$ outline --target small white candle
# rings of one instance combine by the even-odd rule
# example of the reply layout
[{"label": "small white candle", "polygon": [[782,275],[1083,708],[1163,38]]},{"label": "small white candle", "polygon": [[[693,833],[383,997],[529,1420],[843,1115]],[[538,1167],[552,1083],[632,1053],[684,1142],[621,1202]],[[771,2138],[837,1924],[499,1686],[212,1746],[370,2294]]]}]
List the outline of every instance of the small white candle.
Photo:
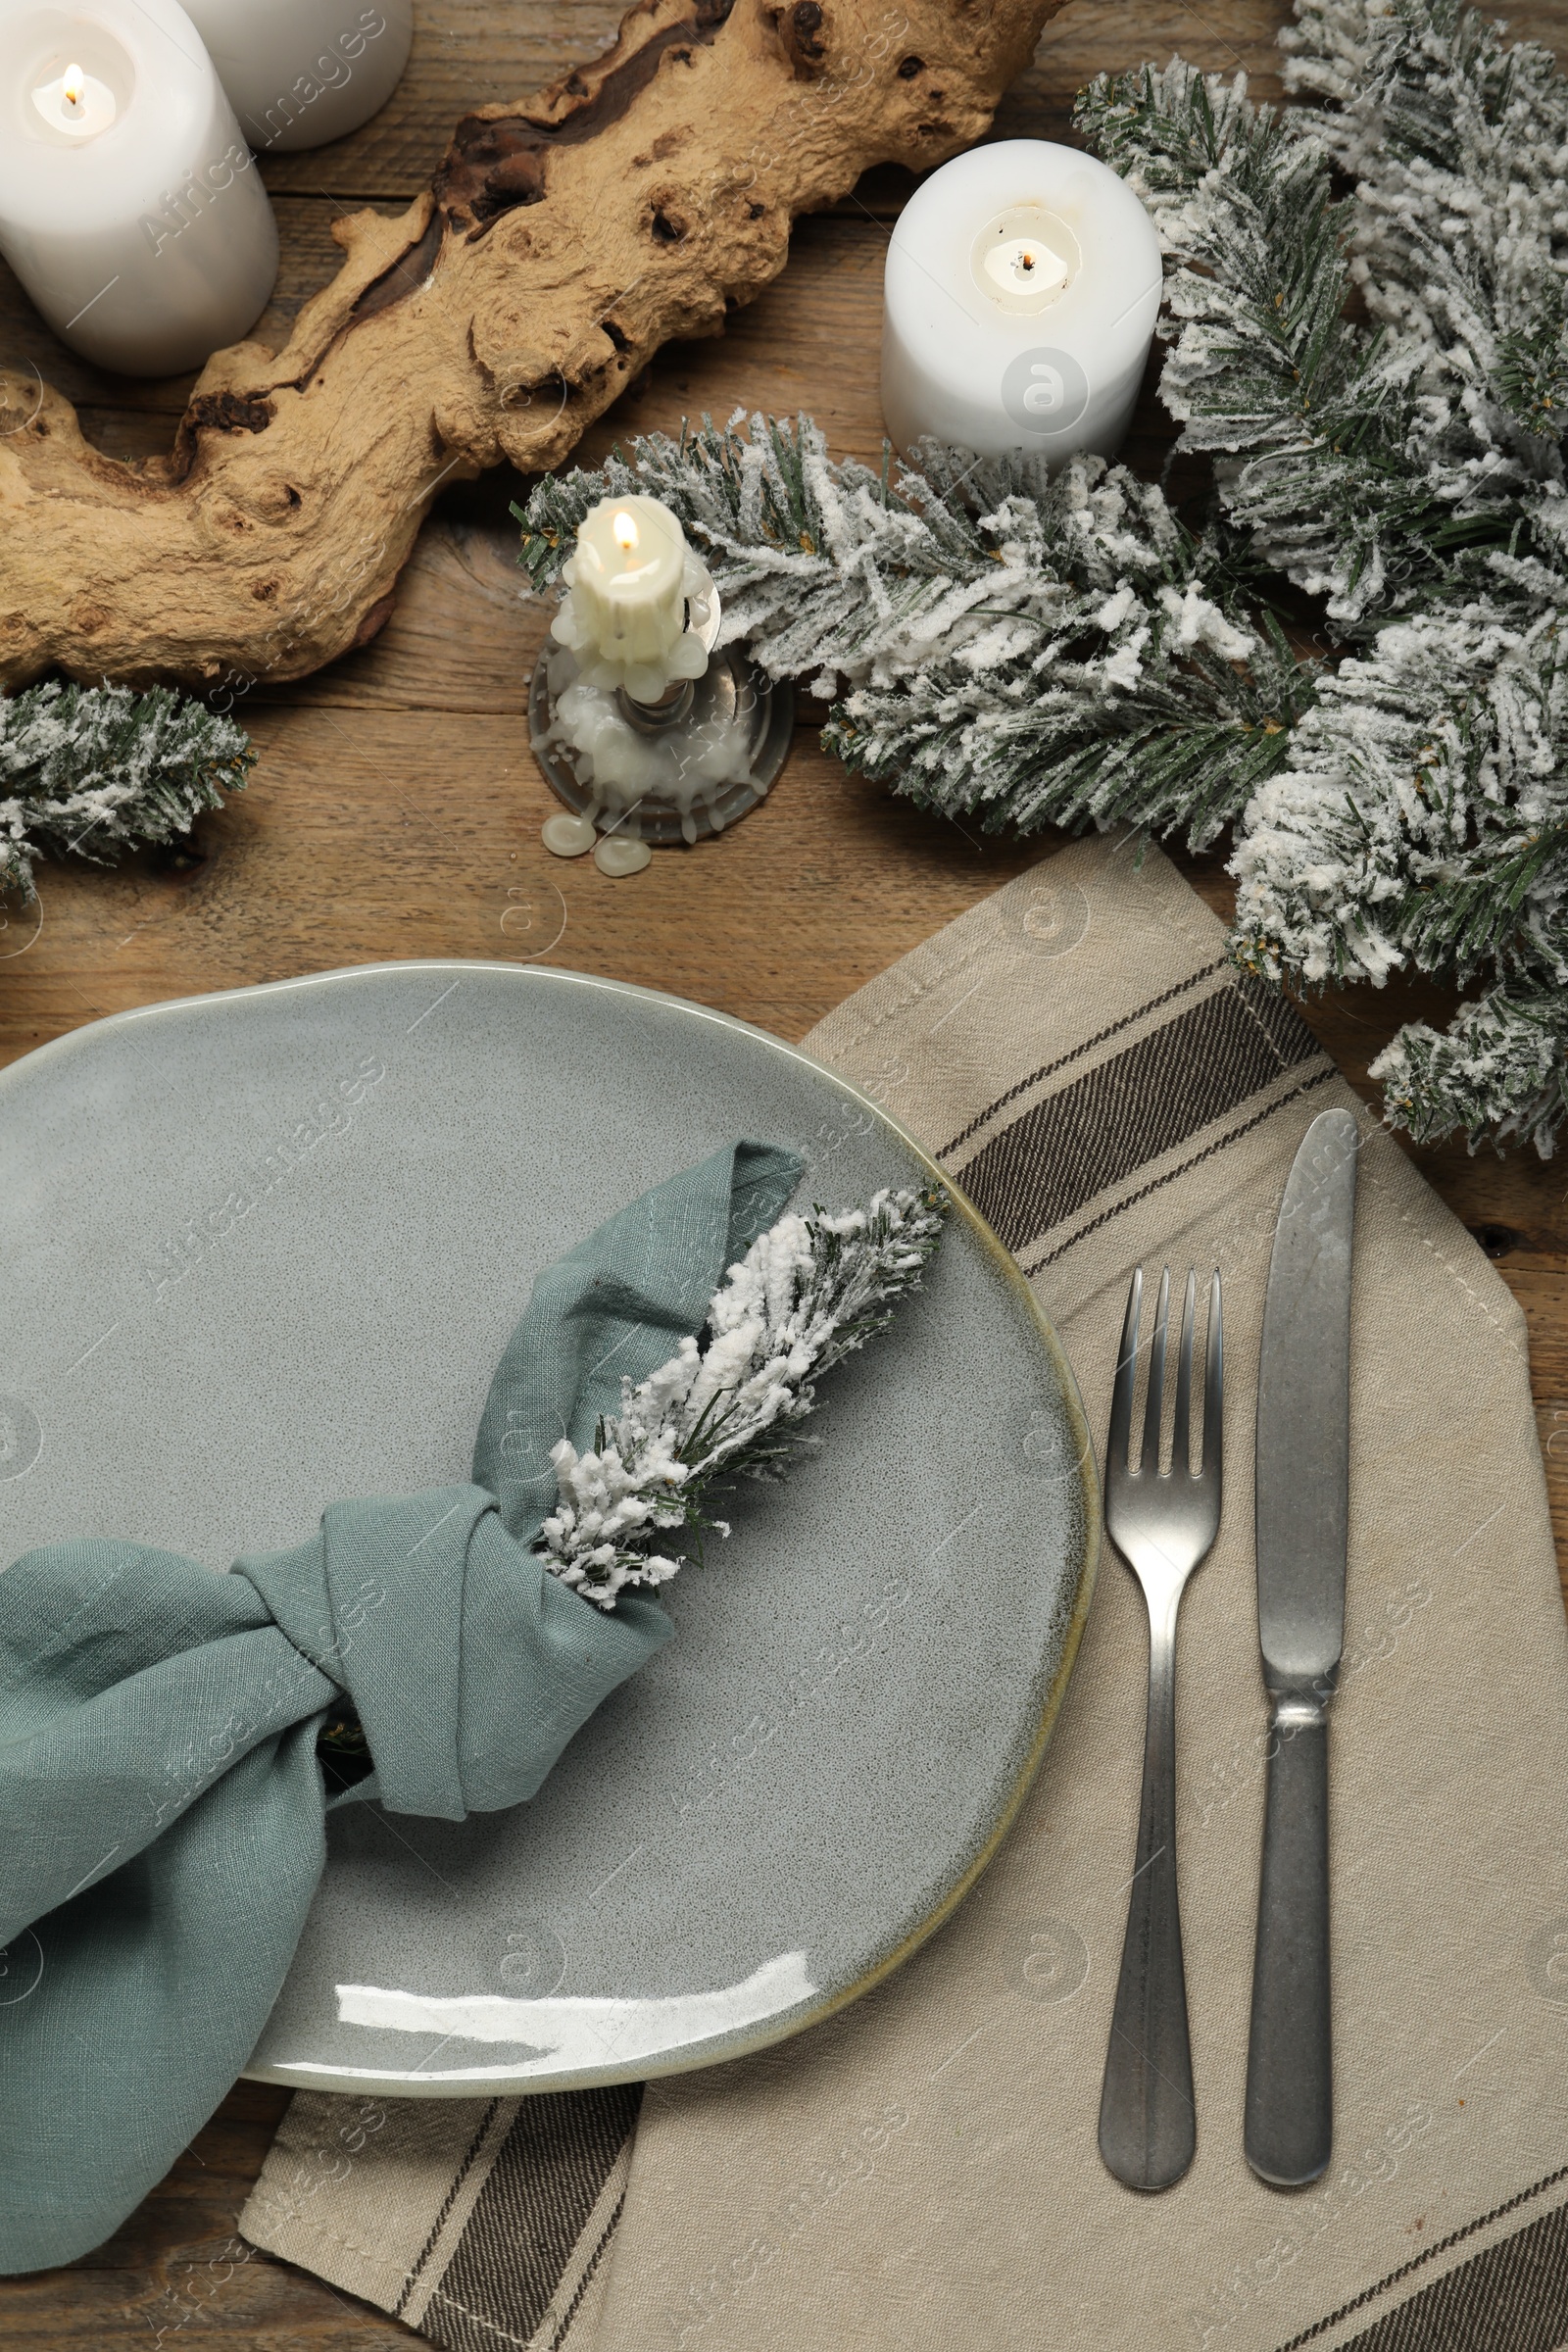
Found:
[{"label": "small white candle", "polygon": [[593,688],[622,688],[639,701],[656,702],[674,681],[703,676],[708,657],[695,632],[688,628],[688,600],[708,579],[691,556],[678,517],[659,500],[636,495],[600,501],[579,525],[574,554],[562,568],[568,592],[552,625],[552,635],[574,654],[579,674]]},{"label": "small white candle", "polygon": [[413,0],[380,0],[368,7],[360,0],[187,0],[187,5],[251,146],[267,152],[312,148],[346,135],[380,111],[407,65],[413,34]]},{"label": "small white candle", "polygon": [[1143,205],[1115,172],[1076,150],[1043,142],[1009,141],[973,149],[946,165],[919,187],[897,221],[886,264],[881,403],[890,437],[904,453],[925,436],[989,457],[1022,449],[1056,461],[1082,449],[1113,457],[1135,406],[1159,305],[1162,272],[1158,241]]},{"label": "small white candle", "polygon": [[84,0],[80,12],[28,0],[0,0],[0,250],[54,331],[83,357],[107,368],[147,376],[184,371],[246,333],[266,305],[276,275],[278,249],[272,214],[239,128],[195,28],[175,0]]}]

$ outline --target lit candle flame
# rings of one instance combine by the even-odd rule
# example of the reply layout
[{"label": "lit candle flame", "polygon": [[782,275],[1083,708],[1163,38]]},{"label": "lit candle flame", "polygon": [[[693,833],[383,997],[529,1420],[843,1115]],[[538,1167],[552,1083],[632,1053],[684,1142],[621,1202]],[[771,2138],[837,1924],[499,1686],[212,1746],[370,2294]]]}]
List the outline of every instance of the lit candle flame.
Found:
[{"label": "lit candle flame", "polygon": [[86,76],[78,65],[73,63],[67,66],[62,83],[62,92],[65,103],[74,113],[80,111],[86,94]]},{"label": "lit candle flame", "polygon": [[619,511],[612,518],[612,528],[616,543],[624,552],[629,552],[639,545],[639,532],[635,518],[626,511]]},{"label": "lit candle flame", "polygon": [[[999,289],[1004,296],[1037,306],[1064,288],[1073,274],[1068,262],[1046,237],[1004,216],[994,244],[977,246],[974,256],[976,269],[988,290]],[[1021,233],[1006,233],[1020,227]]]}]

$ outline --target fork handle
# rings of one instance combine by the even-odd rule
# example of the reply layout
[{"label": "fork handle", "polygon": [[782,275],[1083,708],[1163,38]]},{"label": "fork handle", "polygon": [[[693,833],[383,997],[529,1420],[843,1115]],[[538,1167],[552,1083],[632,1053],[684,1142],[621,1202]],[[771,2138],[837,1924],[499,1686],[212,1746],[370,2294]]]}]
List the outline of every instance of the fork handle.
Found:
[{"label": "fork handle", "polygon": [[1196,2119],[1178,1897],[1175,1832],[1174,1667],[1179,1590],[1151,1614],[1150,1678],[1142,1792],[1135,1871],[1129,1889],[1128,1918],[1103,2080],[1099,2130],[1100,2153],[1110,2172],[1127,2185],[1150,2192],[1171,2186],[1187,2173],[1196,2147]]},{"label": "fork handle", "polygon": [[1297,2186],[1318,2178],[1330,2160],[1333,2128],[1328,1841],[1328,1725],[1320,1694],[1277,1694],[1273,1702],[1243,2142],[1248,2162],[1260,2178],[1274,2185]]}]

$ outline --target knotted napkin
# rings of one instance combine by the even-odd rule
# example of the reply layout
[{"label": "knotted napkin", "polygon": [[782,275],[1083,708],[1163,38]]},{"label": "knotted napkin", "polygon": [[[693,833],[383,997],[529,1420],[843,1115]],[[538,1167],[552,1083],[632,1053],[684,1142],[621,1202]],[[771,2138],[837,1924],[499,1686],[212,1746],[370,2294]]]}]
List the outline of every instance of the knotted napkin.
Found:
[{"label": "knotted napkin", "polygon": [[405,1497],[332,1503],[312,1540],[284,1552],[241,1556],[225,1576],[176,1554],[113,1540],[67,1542],[24,1554],[0,1579],[0,1941],[36,1989],[4,2009],[5,2095],[0,2107],[0,2271],[58,2265],[100,2243],[165,2172],[244,2066],[282,1984],[323,1864],[326,1787],[316,1744],[323,1721],[348,1695],[364,1729],[374,1771],[348,1796],[376,1798],[391,1811],[454,1820],[526,1801],[592,1711],[670,1636],[670,1621],[654,1601],[627,1594],[606,1615],[548,1574],[530,1546],[555,1494],[549,1451],[564,1434],[585,1450],[599,1419],[697,1329],[726,1269],[781,1212],[803,1166],[790,1152],[742,1141],[641,1197],[542,1275],[494,1377],[478,1432],[470,1482]]}]

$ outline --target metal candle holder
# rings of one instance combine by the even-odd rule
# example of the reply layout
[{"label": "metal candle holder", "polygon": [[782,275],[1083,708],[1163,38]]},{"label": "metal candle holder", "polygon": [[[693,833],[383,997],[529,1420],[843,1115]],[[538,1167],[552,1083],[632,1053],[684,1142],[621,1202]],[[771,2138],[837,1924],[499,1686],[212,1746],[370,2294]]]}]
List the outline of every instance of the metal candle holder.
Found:
[{"label": "metal candle holder", "polygon": [[608,808],[594,783],[580,779],[567,746],[550,738],[558,711],[548,673],[553,655],[558,663],[564,649],[546,644],[533,673],[529,710],[531,747],[547,781],[567,809],[622,839],[643,841],[654,847],[688,845],[725,830],[763,799],[782,768],[790,746],[795,718],[792,687],[771,680],[736,646],[714,652],[720,619],[719,594],[710,579],[686,604],[687,624],[710,657],[704,676],[675,682],[657,702],[642,702],[618,688],[614,700],[623,718],[640,734],[672,742],[678,756],[681,736],[693,737],[698,726],[711,721],[746,724],[748,773],[743,779],[722,784],[685,811],[651,793],[623,812]]}]

